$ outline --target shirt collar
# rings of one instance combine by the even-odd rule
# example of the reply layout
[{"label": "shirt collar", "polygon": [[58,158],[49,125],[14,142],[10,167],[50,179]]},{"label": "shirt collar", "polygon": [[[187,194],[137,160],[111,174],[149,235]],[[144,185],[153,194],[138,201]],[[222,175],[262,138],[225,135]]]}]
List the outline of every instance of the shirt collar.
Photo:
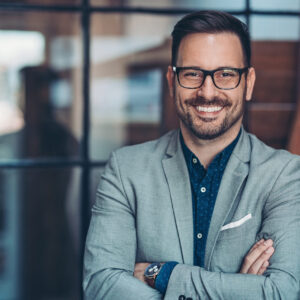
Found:
[{"label": "shirt collar", "polygon": [[[217,167],[220,171],[225,169],[225,168],[234,148],[236,145],[241,135],[241,128],[237,136],[231,144],[230,144],[219,153],[216,156],[209,166],[207,170],[208,171],[214,167]],[[197,159],[197,160],[203,169],[204,168],[203,166],[199,160],[196,156],[186,145],[183,138],[181,131],[180,132],[180,141],[185,159],[189,170],[192,168],[193,164],[193,159]]]}]

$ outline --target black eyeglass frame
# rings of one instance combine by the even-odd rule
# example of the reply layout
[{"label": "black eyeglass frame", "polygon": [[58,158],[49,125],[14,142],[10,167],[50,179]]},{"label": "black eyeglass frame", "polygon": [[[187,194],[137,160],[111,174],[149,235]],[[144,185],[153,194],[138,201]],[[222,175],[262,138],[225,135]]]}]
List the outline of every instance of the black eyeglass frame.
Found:
[{"label": "black eyeglass frame", "polygon": [[[201,87],[204,83],[207,76],[208,74],[212,79],[212,81],[215,87],[222,90],[230,90],[234,89],[238,87],[240,83],[242,74],[250,69],[247,67],[241,68],[223,67],[212,70],[207,70],[196,67],[182,67],[172,66],[172,69],[174,73],[176,73],[177,80],[180,86],[187,89],[197,89]],[[238,72],[239,76],[239,79],[235,87],[231,88],[221,88],[216,85],[214,78],[214,73],[221,70],[230,70]],[[179,76],[179,72],[182,70],[190,70],[195,70],[203,72],[204,77],[203,78],[202,82],[199,86],[195,87],[187,87],[181,84],[180,81]]]}]

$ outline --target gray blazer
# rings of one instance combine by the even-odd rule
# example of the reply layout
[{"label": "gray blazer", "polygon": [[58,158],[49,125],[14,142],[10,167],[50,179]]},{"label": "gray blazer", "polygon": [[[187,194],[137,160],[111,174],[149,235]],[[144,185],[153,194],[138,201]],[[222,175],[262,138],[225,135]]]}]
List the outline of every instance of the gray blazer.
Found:
[{"label": "gray blazer", "polygon": [[[285,151],[272,149],[264,144],[254,136],[242,130],[241,136],[230,158],[222,179],[211,221],[207,241],[204,268],[193,266],[193,226],[191,189],[188,172],[180,144],[178,131],[173,131],[157,140],[134,146],[126,147],[113,152],[102,176],[97,193],[97,198],[92,210],[92,217],[86,243],[83,286],[86,299],[162,299],[161,294],[133,277],[134,266],[136,262],[153,262],[178,261],[179,263],[172,272],[165,297],[172,300],[177,299],[180,294],[193,299],[274,299],[299,300],[300,260],[300,158]],[[238,274],[243,259],[253,244],[261,238],[271,238],[274,242],[275,252],[270,261],[270,265],[263,276]]]}]

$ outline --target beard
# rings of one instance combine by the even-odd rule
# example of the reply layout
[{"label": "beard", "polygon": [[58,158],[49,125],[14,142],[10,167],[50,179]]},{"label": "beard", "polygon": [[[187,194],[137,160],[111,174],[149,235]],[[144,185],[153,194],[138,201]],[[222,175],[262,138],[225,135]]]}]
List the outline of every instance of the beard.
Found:
[{"label": "beard", "polygon": [[[238,103],[233,104],[233,102],[228,99],[223,99],[216,97],[212,99],[208,100],[202,97],[193,98],[189,99],[181,100],[180,97],[175,94],[176,100],[176,111],[179,118],[185,127],[195,136],[200,139],[205,140],[212,140],[224,134],[238,122],[243,116],[245,109],[245,98],[246,88],[244,89],[242,101],[238,101]],[[212,123],[218,118],[207,118],[197,115],[190,110],[199,105],[211,106],[221,106],[226,112],[225,116],[218,125]],[[202,122],[196,122],[200,120]]]}]

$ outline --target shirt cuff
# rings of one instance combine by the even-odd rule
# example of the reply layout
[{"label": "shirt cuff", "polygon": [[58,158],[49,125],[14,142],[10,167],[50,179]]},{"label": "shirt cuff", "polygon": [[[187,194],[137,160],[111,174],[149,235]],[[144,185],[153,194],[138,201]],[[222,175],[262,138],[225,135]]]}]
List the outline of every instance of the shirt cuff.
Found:
[{"label": "shirt cuff", "polygon": [[155,286],[154,284],[155,289],[159,291],[160,293],[165,294],[168,285],[169,279],[174,268],[178,263],[179,262],[172,261],[164,264],[161,269],[155,280]]}]

